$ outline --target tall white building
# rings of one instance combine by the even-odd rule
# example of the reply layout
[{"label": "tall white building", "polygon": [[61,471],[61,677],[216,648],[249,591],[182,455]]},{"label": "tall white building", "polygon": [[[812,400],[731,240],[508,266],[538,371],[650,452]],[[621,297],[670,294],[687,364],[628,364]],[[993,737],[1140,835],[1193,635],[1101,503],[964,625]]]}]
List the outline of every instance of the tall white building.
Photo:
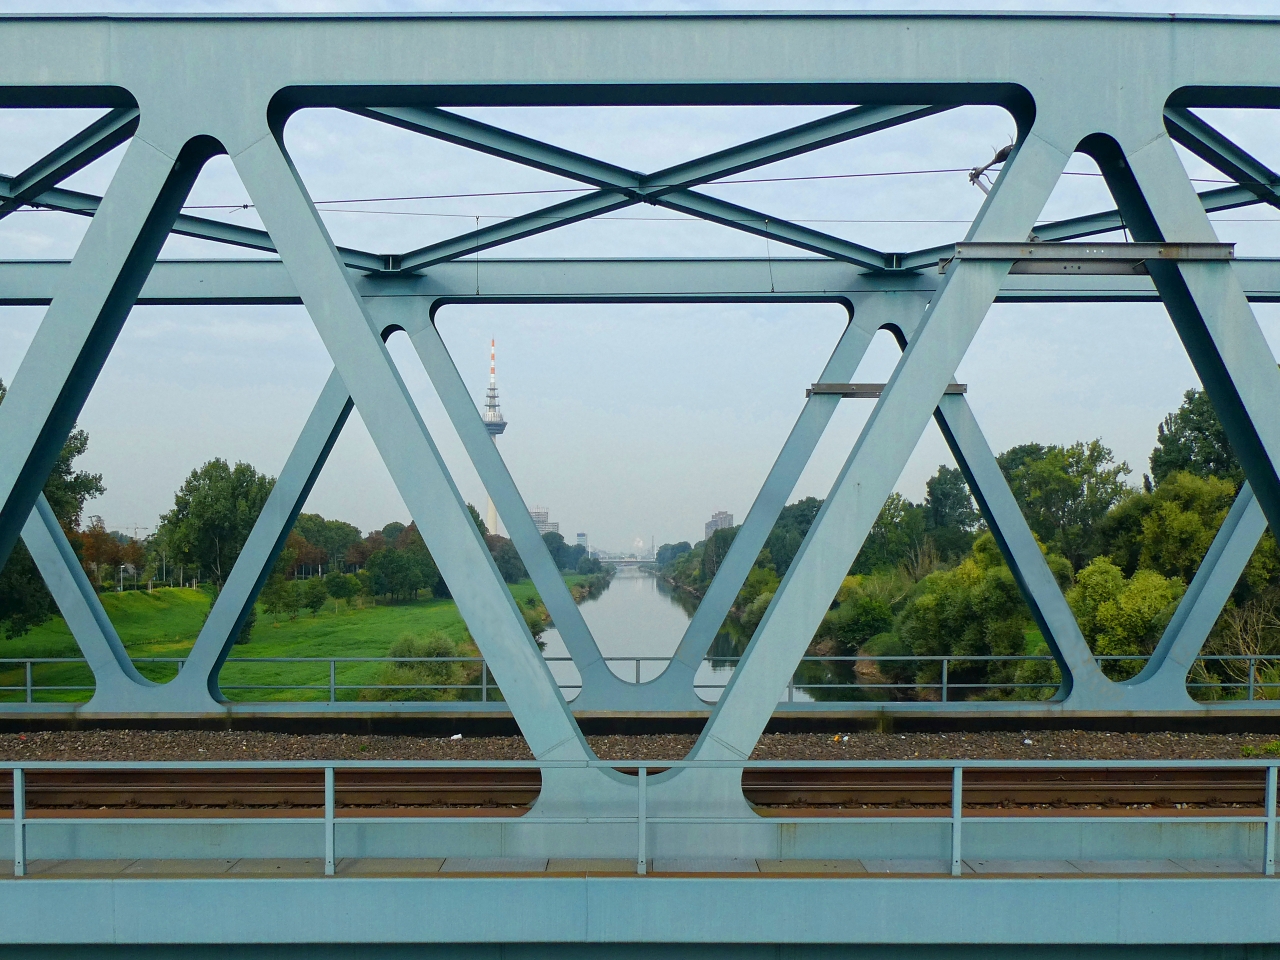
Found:
[{"label": "tall white building", "polygon": [[725,511],[718,511],[713,514],[711,519],[704,526],[704,540],[709,539],[716,530],[734,526],[733,519],[733,515]]},{"label": "tall white building", "polygon": [[559,532],[559,522],[550,522],[548,509],[540,507],[536,507],[529,512],[540,535],[549,532]]}]

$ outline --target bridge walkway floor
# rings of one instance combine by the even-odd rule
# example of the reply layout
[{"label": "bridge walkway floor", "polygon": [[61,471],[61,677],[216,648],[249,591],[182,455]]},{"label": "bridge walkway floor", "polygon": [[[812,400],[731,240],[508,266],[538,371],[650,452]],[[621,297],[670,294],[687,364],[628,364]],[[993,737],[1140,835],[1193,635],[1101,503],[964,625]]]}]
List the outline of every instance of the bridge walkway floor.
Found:
[{"label": "bridge walkway floor", "polygon": [[[27,862],[26,879],[136,879],[223,878],[227,879],[323,877],[323,859],[245,858],[241,859],[113,859],[39,860]],[[342,858],[335,865],[336,877],[543,876],[553,877],[636,876],[636,861],[623,859],[454,858]],[[976,879],[984,877],[1254,877],[1264,879],[1261,859],[1059,860],[967,860],[962,862],[962,875]],[[821,860],[705,859],[657,859],[650,864],[648,876],[758,876],[929,877],[950,875],[950,862],[940,859],[839,859]],[[0,861],[0,879],[14,879],[12,862]]]}]

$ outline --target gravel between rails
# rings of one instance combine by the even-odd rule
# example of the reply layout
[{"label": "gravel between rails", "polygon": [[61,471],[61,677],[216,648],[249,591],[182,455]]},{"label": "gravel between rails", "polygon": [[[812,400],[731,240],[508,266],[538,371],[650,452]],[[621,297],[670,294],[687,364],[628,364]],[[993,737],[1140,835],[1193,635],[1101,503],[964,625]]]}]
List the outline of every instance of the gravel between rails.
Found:
[{"label": "gravel between rails", "polygon": [[[0,733],[0,761],[329,760],[524,760],[533,758],[521,737],[478,737],[448,738],[338,734],[303,735],[259,732],[93,730]],[[1026,759],[1241,759],[1245,746],[1257,751],[1279,742],[1273,734],[1130,733],[1057,730],[1021,732],[922,733],[766,734],[758,744],[752,759],[789,760]],[[692,733],[626,736],[604,735],[586,738],[599,757],[611,760],[674,760],[684,758],[697,739]]]}]

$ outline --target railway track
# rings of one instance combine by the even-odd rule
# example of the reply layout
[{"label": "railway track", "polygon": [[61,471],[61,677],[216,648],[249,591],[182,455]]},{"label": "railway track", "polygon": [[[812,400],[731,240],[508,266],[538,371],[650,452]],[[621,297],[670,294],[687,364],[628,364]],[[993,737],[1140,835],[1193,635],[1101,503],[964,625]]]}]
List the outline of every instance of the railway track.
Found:
[{"label": "railway track", "polygon": [[[36,769],[26,773],[26,803],[34,816],[41,811],[181,811],[205,809],[258,811],[312,809],[323,806],[323,780],[320,770],[251,771],[63,770]],[[1134,807],[1232,809],[1263,806],[1265,785],[1262,769],[1225,766],[1218,768],[1176,769],[966,769],[964,797],[965,808],[1077,808],[1126,810]],[[951,805],[951,772],[946,769],[825,769],[745,770],[742,787],[747,800],[761,809],[929,809]],[[537,770],[338,769],[335,773],[336,806],[368,810],[526,808],[538,797],[542,777]],[[12,807],[12,779],[8,771],[0,771],[0,808]]]}]

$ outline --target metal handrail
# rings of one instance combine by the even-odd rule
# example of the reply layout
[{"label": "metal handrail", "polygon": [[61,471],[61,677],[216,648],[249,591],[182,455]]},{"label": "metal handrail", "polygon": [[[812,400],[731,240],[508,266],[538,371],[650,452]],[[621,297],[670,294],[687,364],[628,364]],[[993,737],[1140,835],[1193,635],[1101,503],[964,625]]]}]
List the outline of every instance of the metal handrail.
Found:
[{"label": "metal handrail", "polygon": [[[232,657],[225,664],[252,665],[271,663],[329,665],[328,682],[276,684],[221,684],[223,691],[328,691],[328,702],[338,702],[339,691],[479,691],[481,703],[491,701],[490,691],[500,693],[482,656],[419,657],[332,657]],[[800,663],[939,664],[940,681],[817,682],[789,680],[785,702],[794,702],[796,691],[854,689],[892,691],[905,690],[938,691],[941,703],[954,702],[951,695],[955,691],[1040,689],[1057,690],[1060,682],[965,682],[950,679],[953,665],[971,663],[1055,663],[1050,655],[893,655],[879,656],[803,656]],[[478,664],[481,668],[478,682],[433,684],[337,683],[337,669],[340,664]],[[40,657],[0,658],[0,667],[22,666],[25,681],[18,685],[0,685],[0,693],[23,692],[26,703],[33,703],[36,692],[93,692],[94,685],[60,684],[36,684],[34,667],[41,665],[88,665],[86,658]],[[1244,690],[1247,702],[1257,699],[1257,692],[1280,688],[1280,681],[1269,682],[1258,679],[1258,666],[1280,661],[1280,655],[1241,655],[1219,654],[1197,657],[1200,663],[1248,662],[1247,679],[1234,682],[1187,681],[1188,689]],[[634,664],[635,683],[641,683],[641,663],[669,663],[670,656],[615,656],[603,658],[605,662]],[[1094,655],[1098,665],[1110,662],[1148,663],[1149,655]],[[134,664],[173,664],[180,672],[186,657],[134,657]],[[704,662],[713,665],[737,666],[740,656],[706,657]],[[695,690],[723,690],[729,681],[718,683],[695,682]],[[547,663],[573,663],[570,656],[545,656]],[[568,680],[557,683],[562,690],[578,690],[582,684]]]},{"label": "metal handrail", "polygon": [[[278,818],[277,823],[323,823],[325,875],[334,876],[337,861],[335,771],[350,769],[538,769],[595,768],[637,772],[637,807],[635,816],[565,816],[540,818],[540,824],[636,823],[637,828],[636,873],[647,873],[647,837],[649,824],[834,824],[859,819],[853,811],[835,817],[648,816],[647,808],[648,768],[671,769],[951,769],[952,781],[950,812],[939,816],[877,817],[876,822],[946,823],[950,825],[950,872],[953,877],[961,876],[965,769],[1220,769],[1226,766],[1265,770],[1264,805],[1261,814],[1186,816],[1142,815],[1144,824],[1171,825],[1205,823],[1261,824],[1264,828],[1263,875],[1275,875],[1277,828],[1277,788],[1280,760],[1165,760],[1147,761],[1081,760],[1002,760],[696,761],[595,760],[567,761],[83,761],[0,761],[0,769],[13,772],[14,877],[26,874],[26,770],[154,770],[179,771],[310,770],[323,773],[324,801],[323,816]],[[446,816],[396,818],[398,824],[432,823],[453,818]],[[95,825],[142,824],[137,818],[94,818]],[[465,823],[498,822],[509,825],[511,819],[467,816]],[[40,817],[41,825],[79,822],[78,818]],[[1071,816],[1070,823],[1111,822],[1109,818]],[[187,823],[222,823],[230,818],[215,816],[183,821]],[[376,823],[376,817],[343,817],[345,823]],[[983,817],[984,822],[1022,822],[1020,817]],[[1049,820],[1068,820],[1051,812],[1040,815]]]}]

